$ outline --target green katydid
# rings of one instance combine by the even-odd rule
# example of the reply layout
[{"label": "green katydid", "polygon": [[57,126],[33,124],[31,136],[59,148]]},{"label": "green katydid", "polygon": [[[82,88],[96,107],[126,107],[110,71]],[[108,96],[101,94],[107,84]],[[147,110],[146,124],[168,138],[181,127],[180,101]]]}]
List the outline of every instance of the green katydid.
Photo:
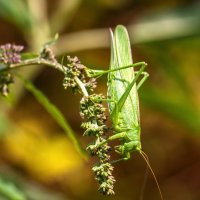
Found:
[{"label": "green katydid", "polygon": [[[134,69],[132,58],[131,49],[128,35],[127,30],[122,26],[117,26],[115,31],[115,35],[111,32],[112,43],[111,46],[111,59],[110,68],[111,70],[115,69],[118,71],[109,72],[108,77],[108,97],[115,101],[109,103],[109,109],[114,131],[117,133],[109,138],[109,140],[117,139],[118,138],[122,139],[122,145],[117,146],[116,152],[122,155],[124,160],[130,159],[130,151],[141,151],[140,130],[139,107],[138,93],[136,92],[148,76],[147,72],[143,72],[147,64],[142,61],[140,70],[135,74]],[[142,73],[143,77],[136,86],[136,82]],[[121,70],[117,70],[124,66],[129,66],[133,67]]]},{"label": "green katydid", "polygon": [[[122,155],[122,158],[111,162],[115,163],[122,160],[126,160],[130,158],[130,154],[132,151],[136,151],[140,153],[146,162],[153,175],[157,185],[161,198],[163,199],[161,191],[159,185],[146,155],[141,148],[140,131],[141,133],[140,123],[139,106],[138,91],[141,86],[148,77],[148,73],[143,71],[147,65],[145,62],[141,62],[133,64],[132,57],[131,48],[128,33],[125,27],[119,24],[115,29],[114,36],[111,30],[111,56],[110,69],[106,71],[99,71],[97,70],[92,72],[94,76],[98,77],[108,72],[108,100],[107,98],[109,110],[113,130],[115,134],[107,138],[107,140],[99,144],[99,146],[106,142],[118,139],[122,140],[121,141],[121,145],[116,146],[115,150],[118,154]],[[139,71],[134,71],[134,67],[140,66]]]},{"label": "green katydid", "polygon": [[[113,124],[113,127],[115,134],[107,139],[108,141],[113,140],[118,138],[122,141],[121,145],[117,146],[116,152],[120,154],[124,157],[118,160],[117,161],[130,159],[130,151],[138,151],[142,156],[145,160],[151,171],[155,179],[162,200],[162,194],[155,176],[146,156],[141,148],[140,131],[141,133],[140,122],[138,91],[140,87],[148,77],[148,73],[144,72],[144,68],[146,67],[147,63],[140,63],[141,67],[139,71],[135,72],[133,67],[137,66],[133,64],[132,57],[131,48],[128,33],[125,27],[120,25],[115,28],[114,37],[111,30],[111,36],[112,40],[111,45],[111,57],[110,70],[115,70],[117,71],[110,72],[108,75],[108,97],[114,100],[109,103],[109,108],[111,120]],[[131,66],[132,64],[132,68],[129,68],[121,70],[117,70],[125,66]],[[137,84],[135,83],[141,75],[143,76]]]}]

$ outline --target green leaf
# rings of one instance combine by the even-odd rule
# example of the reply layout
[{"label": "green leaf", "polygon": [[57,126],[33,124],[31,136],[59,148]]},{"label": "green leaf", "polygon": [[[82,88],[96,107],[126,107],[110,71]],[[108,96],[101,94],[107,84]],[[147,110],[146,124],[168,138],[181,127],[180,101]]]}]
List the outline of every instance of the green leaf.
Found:
[{"label": "green leaf", "polygon": [[13,183],[6,181],[1,178],[0,179],[0,194],[7,199],[12,200],[24,200],[28,199],[26,198],[24,193],[17,188]]},{"label": "green leaf", "polygon": [[49,99],[39,90],[29,81],[25,79],[19,75],[17,75],[23,83],[27,90],[33,94],[34,96],[38,101],[49,113],[55,120],[63,129],[66,133],[74,145],[76,149],[82,157],[86,159],[86,154],[84,150],[78,140],[75,134],[63,115],[57,107],[49,101]]}]

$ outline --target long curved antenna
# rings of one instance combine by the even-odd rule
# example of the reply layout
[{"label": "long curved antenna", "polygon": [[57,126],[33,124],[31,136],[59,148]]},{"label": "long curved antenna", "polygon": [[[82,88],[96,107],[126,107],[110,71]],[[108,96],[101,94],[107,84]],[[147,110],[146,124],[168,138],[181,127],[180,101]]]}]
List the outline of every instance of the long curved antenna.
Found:
[{"label": "long curved antenna", "polygon": [[140,196],[139,200],[143,200],[144,196],[144,192],[146,185],[148,176],[149,172],[148,174],[149,170],[147,169],[149,169],[147,163],[146,165],[145,174],[144,175],[142,187],[140,191]]},{"label": "long curved antenna", "polygon": [[141,150],[140,153],[143,158],[148,166],[153,176],[156,183],[157,187],[158,188],[161,200],[164,200],[162,194],[160,187],[154,172],[149,162],[149,160],[146,154]]}]

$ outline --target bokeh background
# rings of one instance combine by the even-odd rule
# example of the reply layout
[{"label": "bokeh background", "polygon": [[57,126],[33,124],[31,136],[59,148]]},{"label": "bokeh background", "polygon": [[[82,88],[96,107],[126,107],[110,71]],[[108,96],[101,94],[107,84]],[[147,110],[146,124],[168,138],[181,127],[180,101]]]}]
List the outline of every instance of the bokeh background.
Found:
[{"label": "bokeh background", "polygon": [[[151,75],[139,91],[140,101],[143,150],[147,153],[160,185],[165,200],[200,200],[200,95],[199,91],[200,81],[200,2],[193,0],[146,1],[130,0],[43,0],[0,0],[0,44],[10,43],[21,44],[25,45],[25,51],[39,52],[42,45],[59,33],[59,41],[52,47],[59,59],[64,55],[78,56],[84,65],[98,69],[107,69],[109,65],[110,54],[109,27],[113,28],[118,24],[122,24],[128,27],[133,49],[133,62],[144,61],[148,63],[147,71]],[[154,200],[159,199],[158,191],[155,182],[150,173],[143,191],[143,182],[146,166],[140,155],[133,153],[131,160],[116,165],[114,172],[117,181],[115,185],[116,196],[104,197],[97,192],[97,185],[90,167],[95,163],[95,159],[84,160],[77,152],[68,137],[48,113],[18,81],[11,87],[11,94],[8,99],[0,97],[0,199],[14,199],[10,193],[19,194],[19,200],[66,200],[113,199],[122,200],[143,199]],[[81,136],[84,131],[80,129],[79,102],[81,96],[72,94],[70,90],[64,90],[62,86],[63,74],[47,67],[30,66],[21,70],[21,74],[34,83],[63,113],[83,146],[92,140]],[[97,91],[106,94],[106,77],[99,79]]]}]

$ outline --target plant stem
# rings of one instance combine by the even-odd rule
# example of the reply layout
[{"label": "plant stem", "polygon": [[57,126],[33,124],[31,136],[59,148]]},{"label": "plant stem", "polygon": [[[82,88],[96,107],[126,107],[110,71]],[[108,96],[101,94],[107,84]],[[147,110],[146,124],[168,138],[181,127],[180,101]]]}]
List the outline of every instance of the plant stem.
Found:
[{"label": "plant stem", "polygon": [[[33,59],[29,59],[22,61],[19,63],[15,64],[11,64],[9,67],[5,68],[1,68],[0,71],[0,72],[4,71],[13,70],[18,68],[25,67],[31,65],[45,65],[51,67],[60,71],[63,72],[63,65],[59,64],[61,63],[54,62],[41,58],[35,58]],[[82,81],[77,77],[75,77],[75,81],[76,81],[83,95],[84,96],[88,96],[88,93]]]}]

